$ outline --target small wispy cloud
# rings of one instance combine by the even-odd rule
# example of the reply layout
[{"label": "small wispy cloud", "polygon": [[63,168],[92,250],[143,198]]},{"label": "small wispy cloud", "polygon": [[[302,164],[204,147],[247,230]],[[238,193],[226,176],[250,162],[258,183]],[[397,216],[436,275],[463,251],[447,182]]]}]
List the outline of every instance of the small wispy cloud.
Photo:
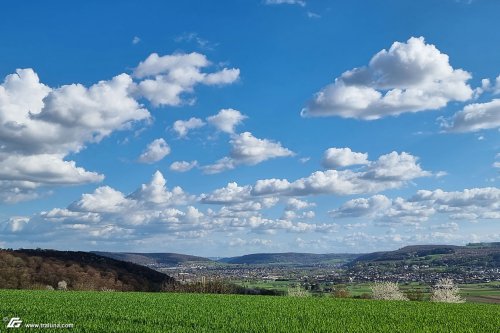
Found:
[{"label": "small wispy cloud", "polygon": [[186,32],[181,35],[174,38],[174,41],[178,43],[184,42],[191,43],[195,43],[200,49],[207,50],[213,50],[219,44],[210,42],[210,41],[199,36],[199,34],[195,32]]},{"label": "small wispy cloud", "polygon": [[132,40],[132,44],[136,45],[137,44],[142,40],[137,36],[134,36]]},{"label": "small wispy cloud", "polygon": [[266,0],[263,2],[267,5],[280,5],[284,4],[293,5],[298,5],[302,7],[306,6],[306,2],[302,0]]},{"label": "small wispy cloud", "polygon": [[317,19],[321,18],[321,15],[318,14],[310,11],[307,12],[307,17],[313,19]]}]

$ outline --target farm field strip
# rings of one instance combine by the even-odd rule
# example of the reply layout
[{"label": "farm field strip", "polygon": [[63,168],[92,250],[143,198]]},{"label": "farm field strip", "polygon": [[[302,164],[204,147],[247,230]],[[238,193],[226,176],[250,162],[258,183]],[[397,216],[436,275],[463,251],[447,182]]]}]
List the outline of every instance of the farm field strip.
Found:
[{"label": "farm field strip", "polygon": [[[337,299],[326,297],[310,298],[255,296],[157,293],[25,291],[19,290],[1,290],[0,295],[0,315],[5,318],[19,317],[25,323],[74,323],[74,328],[65,331],[78,332],[266,332],[498,332],[500,328],[499,305],[479,304],[450,304],[423,302],[409,302]],[[64,329],[44,329],[43,332],[64,332]],[[14,332],[33,332],[33,330],[21,327]]]}]

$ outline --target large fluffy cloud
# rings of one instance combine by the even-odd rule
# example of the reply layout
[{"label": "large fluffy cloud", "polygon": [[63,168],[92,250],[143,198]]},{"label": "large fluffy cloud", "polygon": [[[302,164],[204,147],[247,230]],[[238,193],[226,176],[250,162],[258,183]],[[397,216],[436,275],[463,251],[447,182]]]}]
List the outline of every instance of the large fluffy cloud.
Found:
[{"label": "large fluffy cloud", "polygon": [[145,119],[149,117],[149,113],[133,98],[128,94],[135,84],[127,74],[121,74],[108,81],[102,81],[88,88],[78,84],[68,85],[52,89],[40,83],[37,75],[32,69],[26,69],[7,76],[4,82],[0,87],[0,139],[2,152],[10,152],[28,155],[34,155],[42,153],[57,154],[64,154],[69,151],[76,152],[83,148],[86,142],[97,142],[115,130],[127,127],[131,122]]},{"label": "large fluffy cloud", "polygon": [[134,122],[149,119],[149,112],[140,105],[129,93],[135,84],[127,74],[119,75],[108,81],[102,81],[87,88],[79,84],[66,85],[58,88],[51,88],[41,83],[36,73],[31,69],[24,69],[7,76],[0,88],[0,180],[5,187],[9,183],[12,187],[6,191],[11,194],[3,200],[11,202],[32,197],[33,193],[26,195],[26,182],[30,182],[31,189],[43,185],[76,184],[101,181],[103,176],[76,166],[76,162],[64,160],[69,153],[81,151],[87,143],[98,142],[115,130],[126,128]]},{"label": "large fluffy cloud", "polygon": [[178,54],[161,56],[156,53],[151,54],[149,57],[138,65],[134,72],[134,77],[142,80],[138,85],[138,92],[149,100],[155,105],[165,105],[176,106],[183,103],[182,95],[188,93],[192,93],[195,86],[200,84],[209,85],[223,85],[235,82],[239,77],[240,70],[236,68],[227,68],[211,73],[202,72],[203,69],[211,65],[205,55],[194,52],[189,54]]},{"label": "large fluffy cloud", "polygon": [[423,37],[417,38],[412,37],[406,43],[394,42],[389,50],[383,50],[377,53],[370,61],[368,66],[353,69],[344,73],[331,84],[320,90],[302,111],[302,116],[336,116],[369,120],[409,112],[414,112],[439,109],[447,105],[449,101],[465,101],[473,97],[473,91],[467,82],[471,77],[469,73],[461,69],[455,69],[450,65],[448,56],[437,49],[434,45],[426,43]]}]

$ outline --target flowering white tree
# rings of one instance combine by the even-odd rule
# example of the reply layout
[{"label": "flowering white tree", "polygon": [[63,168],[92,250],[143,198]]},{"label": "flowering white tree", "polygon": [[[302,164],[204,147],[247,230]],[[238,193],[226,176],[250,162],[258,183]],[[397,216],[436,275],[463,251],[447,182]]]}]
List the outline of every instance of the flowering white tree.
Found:
[{"label": "flowering white tree", "polygon": [[371,286],[372,293],[374,299],[385,300],[393,300],[408,301],[408,298],[401,292],[397,283],[391,282],[377,282]]},{"label": "flowering white tree", "polygon": [[466,301],[459,296],[459,289],[454,283],[452,279],[446,278],[441,278],[436,284],[433,288],[431,299],[431,301],[435,302],[458,303],[462,303]]},{"label": "flowering white tree", "polygon": [[65,290],[63,291],[67,290],[67,282],[63,280],[61,281],[59,281],[58,284],[58,290]]}]

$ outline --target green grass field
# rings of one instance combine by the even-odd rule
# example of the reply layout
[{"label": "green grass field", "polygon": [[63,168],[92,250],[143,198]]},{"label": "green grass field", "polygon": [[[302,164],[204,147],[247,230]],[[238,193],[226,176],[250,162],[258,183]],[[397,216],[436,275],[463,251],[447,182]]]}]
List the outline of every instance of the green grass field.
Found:
[{"label": "green grass field", "polygon": [[[0,328],[0,332],[10,331],[15,332],[228,332],[413,332],[500,332],[500,306],[488,304],[440,304],[425,302],[408,302],[318,298],[303,298],[259,296],[190,294],[154,293],[86,292],[34,291],[2,290],[0,294],[0,315],[6,320],[17,316],[24,322],[19,329],[7,329],[5,321]],[[73,323],[74,329],[31,329],[23,326],[34,323]]]}]

